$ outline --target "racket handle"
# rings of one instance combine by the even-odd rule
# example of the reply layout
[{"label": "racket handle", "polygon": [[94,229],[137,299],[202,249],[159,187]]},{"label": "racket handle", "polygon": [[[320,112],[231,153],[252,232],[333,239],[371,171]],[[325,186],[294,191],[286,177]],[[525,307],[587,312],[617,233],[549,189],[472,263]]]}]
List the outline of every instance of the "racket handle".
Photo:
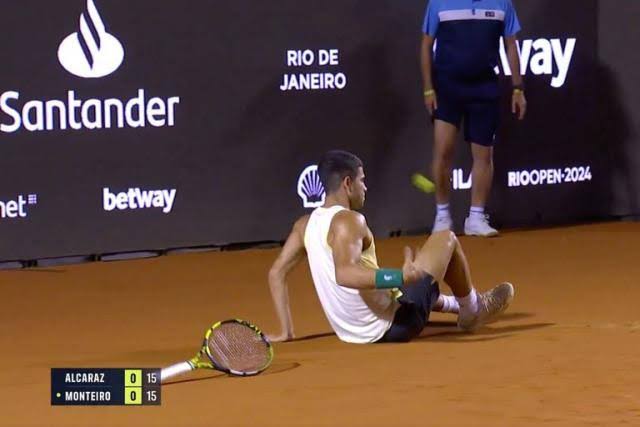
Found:
[{"label": "racket handle", "polygon": [[167,380],[174,377],[179,375],[190,371],[194,369],[192,365],[188,362],[182,362],[170,366],[161,370],[161,382],[163,383]]}]

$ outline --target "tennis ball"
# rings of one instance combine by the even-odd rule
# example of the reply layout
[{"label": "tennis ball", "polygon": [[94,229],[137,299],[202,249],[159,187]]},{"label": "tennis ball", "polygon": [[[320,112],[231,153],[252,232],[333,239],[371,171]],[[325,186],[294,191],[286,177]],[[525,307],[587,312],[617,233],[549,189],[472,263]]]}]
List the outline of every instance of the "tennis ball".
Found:
[{"label": "tennis ball", "polygon": [[435,184],[423,175],[418,173],[414,173],[411,178],[412,184],[418,189],[426,193],[431,193],[435,192]]}]

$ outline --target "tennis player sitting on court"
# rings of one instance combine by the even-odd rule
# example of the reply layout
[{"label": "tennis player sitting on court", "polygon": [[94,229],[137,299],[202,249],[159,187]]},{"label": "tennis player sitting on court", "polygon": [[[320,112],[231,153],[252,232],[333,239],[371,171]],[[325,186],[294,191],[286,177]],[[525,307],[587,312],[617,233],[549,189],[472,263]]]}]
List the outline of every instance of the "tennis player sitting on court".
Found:
[{"label": "tennis player sitting on court", "polygon": [[[315,287],[328,321],[339,338],[348,343],[405,342],[419,335],[425,326],[431,311],[458,313],[458,327],[465,331],[473,331],[506,309],[514,295],[513,285],[505,283],[479,295],[472,285],[468,264],[459,241],[451,231],[444,231],[432,234],[415,256],[409,248],[405,248],[403,269],[380,269],[377,264],[374,239],[363,215],[356,211],[363,207],[367,190],[364,180],[363,164],[355,155],[342,151],[330,151],[324,155],[318,166],[318,171],[326,192],[325,205],[297,220],[281,252],[269,272],[269,284],[281,326],[281,334],[268,336],[274,343],[294,339],[294,329],[290,310],[286,278],[290,271],[299,263],[306,251]],[[447,282],[455,297],[440,294],[438,284],[442,281]]]}]

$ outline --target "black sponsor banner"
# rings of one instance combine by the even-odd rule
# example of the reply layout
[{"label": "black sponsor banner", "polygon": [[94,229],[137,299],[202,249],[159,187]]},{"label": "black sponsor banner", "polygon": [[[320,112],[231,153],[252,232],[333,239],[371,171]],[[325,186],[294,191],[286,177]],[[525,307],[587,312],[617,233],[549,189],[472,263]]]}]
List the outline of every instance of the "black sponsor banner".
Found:
[{"label": "black sponsor banner", "polygon": [[[167,2],[108,0],[76,0],[54,5],[42,0],[5,3],[0,22],[6,36],[0,42],[5,65],[0,69],[0,170],[0,260],[8,260],[283,239],[294,219],[322,200],[312,166],[323,152],[336,147],[352,151],[364,159],[369,189],[365,214],[377,234],[430,227],[434,214],[433,199],[410,186],[412,172],[427,172],[431,161],[432,129],[423,105],[418,55],[425,1],[324,1],[318,4],[297,1]],[[608,163],[599,154],[598,103],[584,96],[597,82],[597,2],[593,0],[541,1],[514,1],[524,29],[520,36],[530,112],[525,123],[516,123],[504,101],[503,124],[497,136],[495,184],[489,210],[499,226],[545,224],[607,215]],[[460,141],[454,168],[452,203],[458,228],[469,207],[470,149]]]}]

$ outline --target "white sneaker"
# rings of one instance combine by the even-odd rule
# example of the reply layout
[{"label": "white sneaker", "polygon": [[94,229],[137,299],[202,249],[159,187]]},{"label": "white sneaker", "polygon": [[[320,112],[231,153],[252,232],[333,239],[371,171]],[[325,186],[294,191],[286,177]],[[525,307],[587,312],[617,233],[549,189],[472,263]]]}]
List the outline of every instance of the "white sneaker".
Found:
[{"label": "white sneaker", "polygon": [[484,215],[480,216],[470,216],[465,219],[464,229],[465,235],[472,236],[493,237],[499,235],[498,231],[490,226],[488,220],[488,215]]},{"label": "white sneaker", "polygon": [[505,282],[486,292],[478,295],[478,312],[472,315],[460,313],[458,317],[458,327],[464,331],[468,332],[472,332],[493,319],[506,310],[513,299],[514,295],[514,289],[511,283]]},{"label": "white sneaker", "polygon": [[451,230],[452,226],[452,220],[450,216],[451,215],[436,215],[436,216],[432,230],[432,234],[442,231]]}]

